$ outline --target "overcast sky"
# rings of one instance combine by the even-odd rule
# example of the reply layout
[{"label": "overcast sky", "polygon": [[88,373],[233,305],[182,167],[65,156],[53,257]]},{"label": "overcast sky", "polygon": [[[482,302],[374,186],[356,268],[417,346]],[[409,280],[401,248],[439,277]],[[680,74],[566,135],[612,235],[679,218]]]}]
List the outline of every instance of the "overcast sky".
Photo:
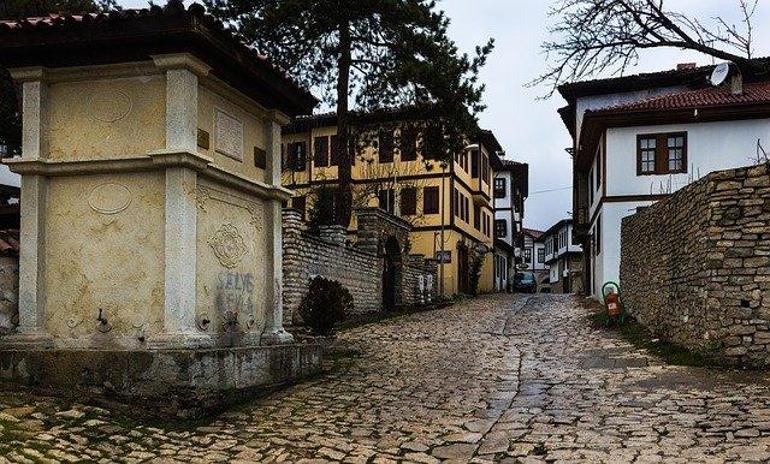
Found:
[{"label": "overcast sky", "polygon": [[[462,49],[471,52],[475,45],[483,43],[490,37],[496,38],[496,48],[481,76],[487,87],[485,98],[487,108],[480,118],[482,127],[493,130],[511,159],[527,162],[530,166],[530,196],[526,203],[524,226],[543,230],[571,213],[571,161],[564,149],[572,145],[570,137],[555,110],[565,104],[558,95],[544,101],[537,98],[545,93],[545,88],[527,88],[523,86],[545,69],[545,58],[540,52],[540,45],[547,36],[548,8],[554,2],[543,0],[440,0],[439,5],[452,20],[450,34]],[[707,22],[719,15],[739,22],[738,0],[666,0],[668,9],[680,11]],[[710,58],[676,50],[652,51],[642,55],[639,65],[633,72],[644,72],[671,69],[678,63],[693,62],[703,65],[712,63]],[[755,20],[757,56],[766,56],[770,47],[770,0],[760,0],[760,6]],[[118,2],[125,7],[144,7],[147,3],[142,0],[123,0]]]}]

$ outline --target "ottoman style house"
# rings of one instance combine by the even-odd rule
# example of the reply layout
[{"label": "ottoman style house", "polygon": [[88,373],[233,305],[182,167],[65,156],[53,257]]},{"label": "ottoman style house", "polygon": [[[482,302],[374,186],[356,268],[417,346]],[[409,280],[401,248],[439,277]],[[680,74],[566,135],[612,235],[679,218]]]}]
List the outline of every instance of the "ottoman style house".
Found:
[{"label": "ottoman style house", "polygon": [[[479,292],[494,291],[494,225],[493,182],[495,169],[500,166],[499,154],[503,149],[492,132],[483,130],[469,136],[467,148],[447,162],[442,162],[439,153],[431,149],[430,134],[423,134],[412,125],[402,123],[430,116],[412,108],[354,115],[353,126],[368,134],[357,148],[352,174],[354,207],[377,206],[406,220],[413,226],[410,235],[410,252],[439,259],[439,293],[445,295],[470,292],[471,263],[474,256],[483,255]],[[291,206],[302,211],[309,211],[319,189],[335,189],[338,177],[336,146],[336,114],[330,113],[296,118],[284,131],[284,164],[283,185],[295,191]],[[355,222],[351,221],[349,231],[355,230]]]},{"label": "ottoman style house", "polygon": [[495,290],[500,291],[506,290],[515,270],[516,251],[519,245],[523,230],[522,225],[524,213],[524,203],[528,195],[528,164],[505,159],[501,159],[499,166],[495,168],[495,177],[493,189],[495,216],[495,246],[496,250],[495,265]]},{"label": "ottoman style house", "polygon": [[[558,111],[573,138],[573,187],[574,235],[585,251],[585,286],[587,294],[597,296],[604,282],[619,280],[621,220],[713,171],[739,167],[756,163],[770,146],[770,75],[766,73],[768,59],[752,60],[758,66],[739,70],[733,65],[720,67],[721,80],[714,81],[715,66],[697,67],[693,64],[680,65],[676,70],[567,84],[558,89],[569,105]],[[726,68],[730,74],[724,78]]]},{"label": "ottoman style house", "polygon": [[23,156],[5,160],[12,171],[21,175],[21,229],[19,323],[13,334],[0,337],[1,377],[47,385],[88,388],[109,382],[120,395],[162,398],[170,391],[188,391],[198,399],[222,391],[283,382],[319,369],[320,352],[315,344],[297,345],[282,326],[282,267],[281,208],[292,194],[280,185],[281,127],[297,115],[311,112],[317,100],[264,58],[239,42],[198,4],[187,9],[174,0],[163,8],[38,18],[0,23],[0,61],[23,90]]}]

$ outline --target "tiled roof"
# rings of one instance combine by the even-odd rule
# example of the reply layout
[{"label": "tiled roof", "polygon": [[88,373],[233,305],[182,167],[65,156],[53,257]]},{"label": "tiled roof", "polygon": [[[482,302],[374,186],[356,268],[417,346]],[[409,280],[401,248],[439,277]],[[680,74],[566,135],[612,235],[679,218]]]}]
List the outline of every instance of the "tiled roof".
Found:
[{"label": "tiled roof", "polygon": [[[583,96],[624,92],[677,85],[704,84],[714,68],[714,64],[696,67],[689,67],[646,73],[642,73],[624,76],[595,79],[561,84],[558,89],[561,94],[568,102],[573,103],[575,98]],[[750,77],[754,80],[767,76],[767,67],[770,63],[770,57],[751,58],[748,62],[752,67],[743,70],[744,77]]]},{"label": "tiled roof", "polygon": [[186,10],[181,0],[171,0],[163,7],[156,5],[143,9],[127,9],[112,11],[105,13],[61,14],[52,14],[42,17],[33,17],[17,20],[0,20],[0,42],[3,36],[24,31],[54,31],[75,28],[86,28],[102,26],[116,26],[121,23],[142,18],[150,18],[168,16],[184,15],[198,21],[226,40],[230,41],[233,47],[244,52],[253,60],[307,98],[315,100],[311,93],[292,78],[286,71],[272,63],[266,56],[259,53],[249,45],[242,42],[233,32],[220,21],[207,13],[204,7],[198,3],[194,3]]},{"label": "tiled roof", "polygon": [[13,256],[18,255],[19,251],[19,230],[13,229],[11,230],[0,230],[0,256]]},{"label": "tiled roof", "polygon": [[522,233],[523,233],[530,236],[536,240],[539,240],[542,235],[545,232],[538,230],[526,228],[522,228]]},{"label": "tiled roof", "polygon": [[745,84],[742,94],[734,94],[729,85],[720,87],[711,87],[669,94],[593,111],[588,111],[587,113],[598,115],[639,112],[679,110],[729,106],[734,107],[770,103],[770,81]]}]

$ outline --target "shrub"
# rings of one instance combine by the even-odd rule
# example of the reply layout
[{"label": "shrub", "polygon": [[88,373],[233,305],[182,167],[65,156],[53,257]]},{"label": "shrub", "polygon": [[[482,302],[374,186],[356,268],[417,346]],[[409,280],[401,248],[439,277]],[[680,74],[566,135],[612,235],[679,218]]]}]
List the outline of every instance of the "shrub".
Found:
[{"label": "shrub", "polygon": [[344,320],[347,314],[353,310],[353,299],[351,294],[341,283],[318,276],[310,281],[309,290],[298,310],[303,321],[312,331],[316,335],[326,336],[332,333],[336,324]]}]

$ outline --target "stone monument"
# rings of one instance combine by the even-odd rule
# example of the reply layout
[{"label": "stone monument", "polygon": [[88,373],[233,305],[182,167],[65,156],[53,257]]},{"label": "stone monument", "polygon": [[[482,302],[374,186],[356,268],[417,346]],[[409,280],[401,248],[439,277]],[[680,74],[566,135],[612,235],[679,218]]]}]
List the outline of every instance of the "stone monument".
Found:
[{"label": "stone monument", "polygon": [[295,344],[282,325],[281,206],[291,193],[280,186],[281,128],[293,116],[311,112],[316,100],[263,58],[236,40],[198,4],[187,9],[174,0],[165,7],[100,14],[46,17],[0,24],[0,61],[23,90],[23,156],[5,161],[22,178],[19,323],[13,334],[0,336],[0,377],[56,388],[108,386],[116,395],[162,397],[171,390],[192,391],[195,397],[222,396],[228,391],[290,381],[319,369],[320,351],[314,344]]}]

